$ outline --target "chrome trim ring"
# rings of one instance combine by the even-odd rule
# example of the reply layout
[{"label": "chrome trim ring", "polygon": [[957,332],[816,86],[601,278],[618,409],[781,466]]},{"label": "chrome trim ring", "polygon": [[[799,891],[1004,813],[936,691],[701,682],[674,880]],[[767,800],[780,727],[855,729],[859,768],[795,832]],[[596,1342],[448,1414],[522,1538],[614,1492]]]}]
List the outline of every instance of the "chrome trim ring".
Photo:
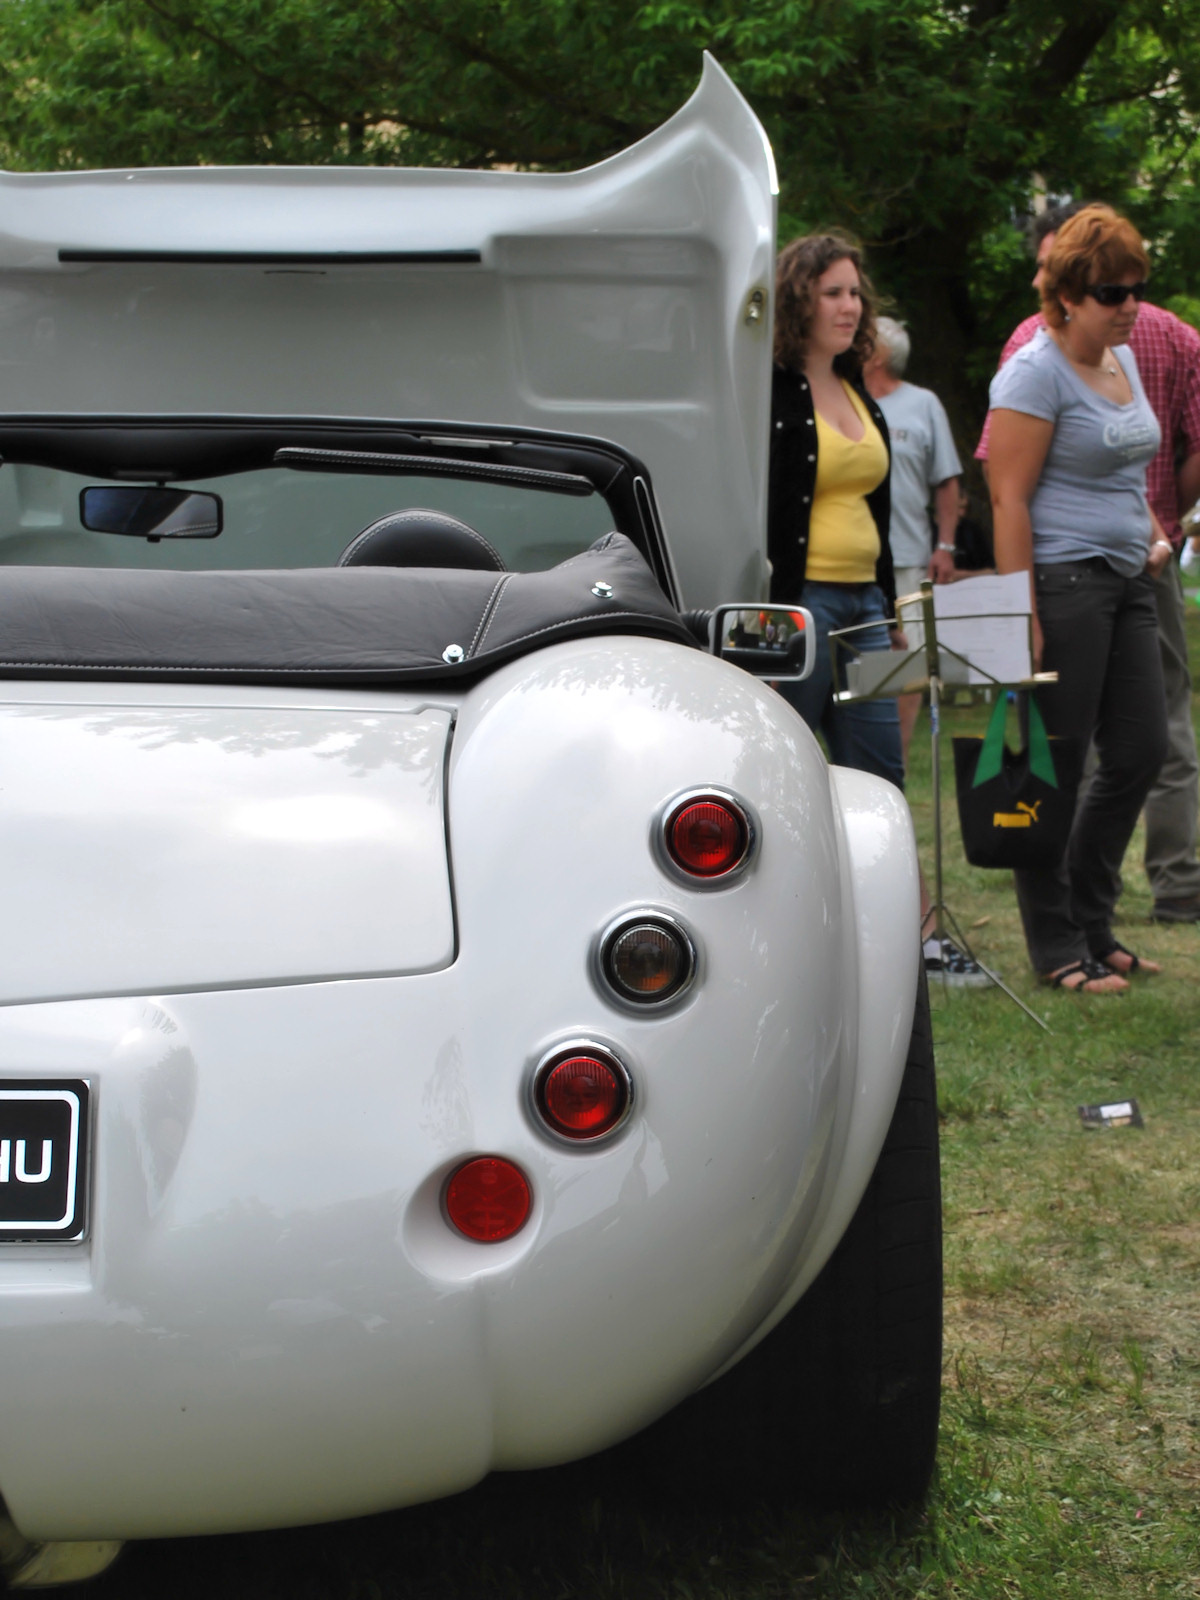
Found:
[{"label": "chrome trim ring", "polygon": [[[690,930],[677,916],[654,908],[642,907],[620,913],[601,932],[592,947],[591,969],[594,982],[604,999],[630,1015],[645,1017],[658,1015],[681,1004],[694,989],[700,965],[700,955],[697,942]],[[683,946],[686,958],[686,971],[675,987],[667,995],[639,997],[619,987],[609,973],[608,958],[614,944],[621,935],[632,928],[649,924],[665,928],[675,935]]]},{"label": "chrome trim ring", "polygon": [[[702,892],[722,890],[741,880],[753,864],[759,849],[760,829],[757,817],[752,807],[738,795],[720,786],[712,785],[687,790],[676,794],[660,807],[651,826],[651,848],[657,862],[676,882]],[[705,800],[717,800],[727,805],[739,815],[746,830],[746,844],[741,858],[722,874],[708,877],[691,874],[674,860],[668,844],[668,832],[671,821],[685,806]]]},{"label": "chrome trim ring", "polygon": [[[628,1123],[637,1099],[633,1077],[620,1055],[609,1045],[603,1044],[591,1037],[578,1037],[559,1042],[541,1056],[527,1080],[527,1110],[537,1130],[561,1148],[592,1150],[616,1138]],[[550,1073],[562,1061],[578,1054],[594,1055],[611,1067],[624,1084],[626,1093],[626,1105],[618,1121],[602,1132],[593,1135],[571,1136],[561,1132],[548,1121],[541,1105],[541,1088]]]}]

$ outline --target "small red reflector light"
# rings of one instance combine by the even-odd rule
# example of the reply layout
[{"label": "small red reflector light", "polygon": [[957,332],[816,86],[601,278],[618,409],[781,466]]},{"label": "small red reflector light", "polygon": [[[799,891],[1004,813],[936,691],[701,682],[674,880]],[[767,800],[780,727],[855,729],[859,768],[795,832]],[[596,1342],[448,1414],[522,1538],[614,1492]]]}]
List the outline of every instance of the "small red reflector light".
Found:
[{"label": "small red reflector light", "polygon": [[597,1056],[571,1054],[558,1062],[542,1077],[538,1090],[539,1107],[548,1124],[557,1132],[568,1138],[595,1138],[607,1132],[620,1121],[628,1104],[628,1086],[623,1074],[613,1065]]},{"label": "small red reflector light", "polygon": [[512,1162],[497,1157],[478,1157],[467,1162],[450,1177],[444,1193],[445,1214],[457,1230],[468,1238],[480,1242],[500,1242],[514,1236],[525,1224],[532,1206],[531,1190],[524,1173]]},{"label": "small red reflector light", "polygon": [[721,876],[741,864],[748,846],[748,830],[744,817],[727,802],[714,798],[694,800],[683,805],[670,819],[666,831],[666,841],[672,860],[685,871],[695,876],[708,878]]}]

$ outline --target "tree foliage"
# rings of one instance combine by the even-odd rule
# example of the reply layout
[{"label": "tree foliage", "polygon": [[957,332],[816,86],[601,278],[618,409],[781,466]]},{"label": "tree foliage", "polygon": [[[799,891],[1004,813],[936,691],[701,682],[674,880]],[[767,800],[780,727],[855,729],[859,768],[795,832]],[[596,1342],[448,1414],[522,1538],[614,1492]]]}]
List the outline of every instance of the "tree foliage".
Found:
[{"label": "tree foliage", "polygon": [[838,222],[865,239],[874,273],[914,328],[914,374],[942,389],[966,437],[1000,339],[1032,306],[1021,225],[1037,192],[1107,198],[1130,212],[1152,243],[1159,297],[1192,295],[1191,265],[1200,250],[1196,123],[1200,102],[1200,0],[768,0],[474,0],[0,0],[4,92],[0,118],[0,156],[15,169],[156,164],[341,162],[568,168],[599,160],[654,128],[691,93],[704,47],[713,50],[761,115],[777,151],[785,232]]}]

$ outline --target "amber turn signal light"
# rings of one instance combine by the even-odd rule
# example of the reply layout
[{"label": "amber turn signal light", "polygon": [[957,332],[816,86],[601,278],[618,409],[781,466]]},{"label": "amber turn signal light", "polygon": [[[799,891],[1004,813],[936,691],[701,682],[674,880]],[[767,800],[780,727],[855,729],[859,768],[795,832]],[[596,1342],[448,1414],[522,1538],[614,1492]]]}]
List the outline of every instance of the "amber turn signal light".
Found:
[{"label": "amber turn signal light", "polygon": [[682,927],[675,920],[664,916],[643,914],[618,923],[604,935],[600,951],[600,966],[605,981],[619,999],[637,1007],[660,1005],[675,998],[689,985],[695,973],[696,955],[694,946]]}]

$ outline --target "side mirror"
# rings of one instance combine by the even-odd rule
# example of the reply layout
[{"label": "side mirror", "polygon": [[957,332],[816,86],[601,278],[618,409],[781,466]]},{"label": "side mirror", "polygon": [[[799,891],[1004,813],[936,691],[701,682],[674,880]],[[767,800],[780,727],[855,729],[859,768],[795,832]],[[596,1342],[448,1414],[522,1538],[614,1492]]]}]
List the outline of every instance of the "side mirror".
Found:
[{"label": "side mirror", "polygon": [[154,486],[94,486],[84,488],[80,494],[80,519],[84,528],[93,531],[144,538],[153,543],[165,538],[214,538],[222,531],[222,501],[214,494]]},{"label": "side mirror", "polygon": [[811,676],[816,660],[816,628],[811,614],[802,607],[765,606],[737,603],[718,606],[712,613],[709,638],[712,653],[758,677],[776,681],[801,681]]}]

